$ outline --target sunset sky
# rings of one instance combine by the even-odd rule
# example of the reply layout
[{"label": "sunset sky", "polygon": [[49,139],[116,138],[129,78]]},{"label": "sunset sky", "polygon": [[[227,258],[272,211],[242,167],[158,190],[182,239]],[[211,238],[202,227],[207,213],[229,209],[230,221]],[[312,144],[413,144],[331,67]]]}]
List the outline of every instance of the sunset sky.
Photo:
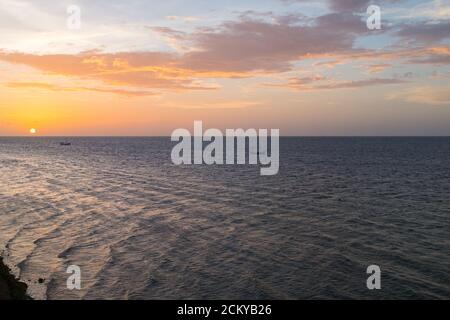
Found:
[{"label": "sunset sky", "polygon": [[[64,1],[42,0],[0,0],[0,135],[29,135],[30,128],[36,128],[39,135],[169,135],[176,128],[192,128],[193,120],[202,120],[205,127],[228,128],[279,128],[283,135],[450,135],[450,1],[358,0],[201,0],[129,1],[109,0]],[[366,25],[366,10],[370,3],[381,7],[381,30],[369,30]],[[72,30],[67,27],[69,5],[78,5],[81,9],[81,30]]]}]

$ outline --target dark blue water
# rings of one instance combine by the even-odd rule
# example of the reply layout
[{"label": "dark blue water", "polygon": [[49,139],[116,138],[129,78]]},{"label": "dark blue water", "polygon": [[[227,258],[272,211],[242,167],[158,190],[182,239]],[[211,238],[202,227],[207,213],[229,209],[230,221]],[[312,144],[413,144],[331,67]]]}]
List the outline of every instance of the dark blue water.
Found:
[{"label": "dark blue water", "polygon": [[[0,138],[0,249],[5,259],[20,277],[30,284],[30,293],[37,298],[58,299],[62,298],[197,299],[383,299],[450,299],[450,138],[282,138],[280,144],[280,173],[275,176],[260,176],[258,166],[173,166],[170,159],[172,144],[169,138],[70,138],[72,146],[60,146],[58,138]],[[82,291],[71,291],[66,288],[66,268],[74,263],[82,269]],[[382,290],[369,291],[366,286],[366,268],[373,264],[380,265]],[[43,285],[36,282],[37,278],[45,278]]]}]

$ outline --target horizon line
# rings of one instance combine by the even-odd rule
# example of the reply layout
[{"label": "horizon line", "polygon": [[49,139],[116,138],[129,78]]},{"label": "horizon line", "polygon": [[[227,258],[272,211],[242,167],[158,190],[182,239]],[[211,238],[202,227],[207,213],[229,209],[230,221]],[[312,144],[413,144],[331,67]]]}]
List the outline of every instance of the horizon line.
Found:
[{"label": "horizon line", "polygon": [[[405,138],[450,138],[450,135],[280,135],[279,138],[390,138],[388,137]],[[171,138],[171,135],[108,135],[53,135],[49,136],[31,135],[0,135],[0,138]],[[193,136],[185,136],[188,137],[197,137],[192,135]]]}]

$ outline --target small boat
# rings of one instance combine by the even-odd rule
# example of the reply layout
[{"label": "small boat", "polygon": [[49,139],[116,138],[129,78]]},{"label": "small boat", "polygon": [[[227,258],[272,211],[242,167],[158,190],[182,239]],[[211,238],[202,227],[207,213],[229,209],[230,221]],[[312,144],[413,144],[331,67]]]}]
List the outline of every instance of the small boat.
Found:
[{"label": "small boat", "polygon": [[63,146],[71,146],[71,143],[69,142],[60,142],[60,145]]}]

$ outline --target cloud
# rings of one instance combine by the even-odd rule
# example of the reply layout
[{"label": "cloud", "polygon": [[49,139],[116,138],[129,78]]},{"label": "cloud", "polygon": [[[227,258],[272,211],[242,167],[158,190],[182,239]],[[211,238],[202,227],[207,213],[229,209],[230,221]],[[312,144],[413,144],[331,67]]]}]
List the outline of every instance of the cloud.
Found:
[{"label": "cloud", "polygon": [[380,85],[395,84],[400,84],[406,82],[400,79],[390,78],[375,78],[362,80],[346,81],[335,81],[337,80],[323,81],[327,79],[322,76],[312,76],[314,77],[295,78],[291,78],[287,83],[275,84],[272,83],[268,84],[263,84],[263,86],[274,87],[286,88],[290,89],[306,91],[324,90],[337,89],[348,89],[357,88]]},{"label": "cloud", "polygon": [[396,84],[400,84],[406,82],[404,81],[399,79],[391,78],[375,78],[371,79],[351,81],[344,81],[321,85],[315,87],[315,89],[331,89],[352,88],[357,88],[371,86],[379,85]]},{"label": "cloud", "polygon": [[[365,9],[374,1],[368,0],[324,0],[328,5],[330,9],[336,12],[365,12]],[[312,2],[312,0],[281,0],[282,2],[289,3],[295,3],[295,2],[299,3]],[[375,4],[379,5],[391,2],[395,2],[400,0],[380,0]]]},{"label": "cloud", "polygon": [[325,77],[321,75],[312,75],[314,76],[300,77],[295,77],[289,78],[287,83],[267,83],[263,84],[263,86],[272,87],[289,88],[299,90],[311,90],[314,88],[310,85],[320,81],[325,80]]},{"label": "cloud", "polygon": [[181,20],[185,22],[193,22],[199,20],[199,18],[192,16],[182,16],[170,15],[172,16],[168,16],[164,17],[168,20],[173,21]]},{"label": "cloud", "polygon": [[265,73],[277,73],[291,70],[293,62],[316,55],[335,54],[352,51],[353,43],[358,34],[366,32],[365,27],[358,17],[351,14],[328,14],[317,18],[313,23],[301,25],[293,24],[293,19],[281,19],[274,23],[246,18],[236,21],[226,22],[216,27],[200,28],[190,33],[175,30],[165,27],[150,27],[153,31],[185,45],[191,49],[186,52],[132,52],[104,53],[96,51],[83,52],[76,54],[58,54],[36,55],[37,54],[0,51],[0,60],[30,66],[48,74],[76,77],[80,79],[99,80],[109,85],[122,85],[150,89],[189,90],[204,90],[217,89],[216,85],[208,84],[201,80],[207,78],[227,78],[250,77]]},{"label": "cloud", "polygon": [[408,63],[419,64],[445,65],[450,64],[450,47],[444,46],[439,47],[432,47],[424,49],[420,49],[412,51],[409,55],[409,57],[407,61]]},{"label": "cloud", "polygon": [[67,87],[55,85],[47,83],[35,82],[10,82],[5,85],[11,88],[16,88],[39,89],[53,91],[60,91],[75,92],[88,91],[104,93],[109,93],[131,97],[146,96],[150,96],[155,95],[155,93],[146,91],[138,91],[121,89],[113,88],[108,89],[108,88],[82,87]]},{"label": "cloud", "polygon": [[[327,62],[317,62],[315,66],[323,65],[329,67],[356,59],[375,59],[386,60],[397,59],[412,63],[446,64],[449,58],[448,47],[444,45],[437,47],[418,47],[413,42],[414,48],[397,46],[390,50],[356,49],[354,45],[356,38],[369,34],[365,24],[360,17],[350,13],[333,13],[320,16],[311,21],[307,19],[304,23],[298,24],[302,19],[296,20],[291,18],[286,20],[279,19],[272,23],[262,20],[254,19],[253,13],[246,13],[240,21],[227,22],[216,28],[203,28],[189,34],[167,28],[155,30],[168,37],[178,41],[193,49],[184,53],[181,58],[179,66],[199,72],[222,72],[231,77],[240,76],[251,76],[257,73],[278,73],[292,70],[294,62],[312,58],[330,58],[334,60]],[[406,31],[397,30],[406,39],[423,38],[428,37],[436,39],[441,39],[449,34],[444,32],[445,26],[441,25],[422,32],[420,37],[420,28],[412,30],[409,35]],[[273,13],[267,13],[270,17],[274,18]],[[432,36],[433,31],[439,31]],[[376,63],[380,65],[386,63]]]},{"label": "cloud", "polygon": [[415,20],[419,19],[424,20],[442,20],[450,18],[450,3],[446,0],[435,0],[433,1],[427,1],[416,5],[391,8],[382,11],[388,14],[394,15],[396,19]]},{"label": "cloud", "polygon": [[432,43],[439,42],[446,39],[450,39],[450,21],[440,21],[431,23],[427,22],[421,22],[410,24],[405,24],[400,26],[400,30],[394,34],[398,36],[410,41],[418,41],[424,43]]},{"label": "cloud", "polygon": [[350,62],[360,60],[369,62],[374,61],[382,62],[383,64],[394,60],[408,64],[421,64],[444,65],[448,64],[450,60],[450,47],[445,45],[438,45],[440,46],[418,47],[407,49],[402,48],[394,50],[354,50],[341,54],[337,53],[321,56],[321,58],[332,58],[341,63]]},{"label": "cloud", "polygon": [[388,100],[398,100],[415,103],[428,105],[443,106],[450,106],[450,85],[446,85],[444,86],[420,86],[406,89],[402,91],[389,94],[387,97]]},{"label": "cloud", "polygon": [[337,60],[332,60],[330,61],[322,61],[314,63],[313,66],[318,67],[319,67],[323,66],[327,68],[332,69],[337,65],[343,64],[343,61]]},{"label": "cloud", "polygon": [[367,8],[371,0],[329,0],[329,4],[332,9],[338,11],[350,11],[359,10]]},{"label": "cloud", "polygon": [[391,66],[390,64],[374,64],[366,66],[367,71],[371,74],[378,73],[383,71],[387,68]]},{"label": "cloud", "polygon": [[[120,87],[124,86],[133,88],[137,91],[160,90],[182,91],[191,90],[212,90],[220,88],[213,81],[218,78],[239,78],[263,76],[296,70],[295,63],[307,59],[328,59],[328,62],[318,62],[314,65],[331,67],[338,64],[360,60],[371,64],[370,73],[377,73],[387,66],[387,61],[395,60],[415,64],[448,64],[450,60],[450,51],[448,46],[442,45],[437,46],[386,50],[358,49],[353,46],[358,37],[369,34],[366,26],[359,16],[349,13],[332,13],[323,15],[313,19],[305,19],[291,15],[287,18],[269,19],[255,17],[255,14],[247,12],[236,21],[228,21],[214,27],[197,28],[190,32],[176,30],[160,26],[148,27],[153,31],[185,48],[176,52],[141,51],[108,53],[97,51],[89,51],[76,54],[38,54],[0,51],[0,60],[32,67],[50,75],[60,75],[83,80],[96,80],[109,86]],[[421,34],[422,38],[442,39],[442,24],[438,29],[415,30],[409,35],[406,30],[397,32],[403,37]],[[343,87],[372,85],[368,82],[339,84]],[[300,84],[292,81],[291,86],[296,87]],[[273,13],[268,13],[263,16],[275,17]]]},{"label": "cloud", "polygon": [[203,84],[193,78],[194,75],[187,70],[180,69],[175,66],[177,60],[172,54],[168,53],[155,52],[115,53],[115,54],[92,52],[85,52],[73,55],[66,54],[48,55],[39,55],[20,53],[8,53],[0,51],[0,60],[6,61],[12,63],[26,65],[40,70],[47,74],[61,75],[88,80],[99,80],[109,85],[126,86],[132,86],[141,88],[152,89],[195,90],[206,90],[218,88],[216,86]]},{"label": "cloud", "polygon": [[292,19],[278,21],[274,24],[262,20],[246,19],[231,22],[227,22],[216,28],[206,28],[200,29],[190,34],[183,34],[167,28],[158,30],[164,35],[190,44],[193,50],[184,54],[180,61],[181,67],[201,71],[244,72],[282,72],[292,69],[292,62],[312,55],[327,54],[353,50],[353,44],[357,36],[367,32],[365,25],[360,18],[352,14],[338,14],[334,13],[318,17],[312,24],[297,25],[291,23]]}]

